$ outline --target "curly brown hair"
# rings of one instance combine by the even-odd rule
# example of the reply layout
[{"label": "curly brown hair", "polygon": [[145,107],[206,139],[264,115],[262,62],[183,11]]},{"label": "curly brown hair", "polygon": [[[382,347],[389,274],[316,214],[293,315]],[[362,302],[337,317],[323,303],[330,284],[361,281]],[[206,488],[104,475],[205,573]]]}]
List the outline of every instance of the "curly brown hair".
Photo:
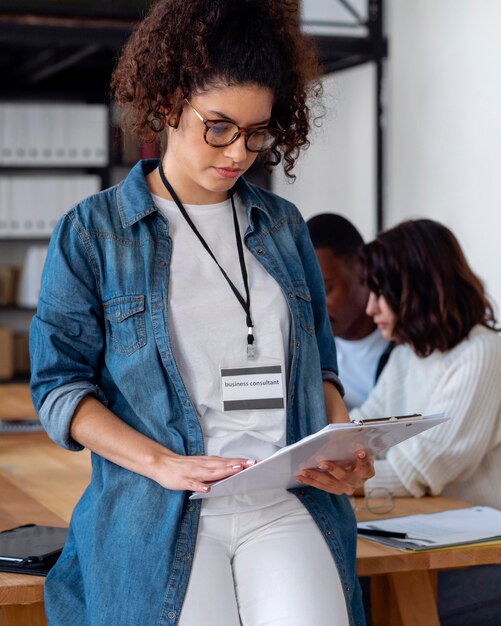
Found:
[{"label": "curly brown hair", "polygon": [[297,14],[288,0],[159,0],[137,26],[122,51],[112,77],[111,86],[115,101],[123,109],[123,126],[146,142],[155,141],[168,124],[177,125],[183,106],[183,99],[220,83],[231,85],[256,85],[270,89],[274,95],[273,123],[282,131],[278,142],[264,157],[264,165],[268,172],[282,160],[286,176],[293,180],[292,170],[301,150],[309,146],[310,112],[307,99],[321,95],[319,61],[314,46],[300,31]]},{"label": "curly brown hair", "polygon": [[485,293],[482,282],[471,269],[456,237],[446,226],[433,220],[420,219],[406,221],[382,233],[373,241],[363,246],[360,255],[363,276],[370,290],[377,295],[382,295],[396,316],[393,334],[397,343],[409,343],[419,356],[427,356],[435,350],[442,351],[450,350],[465,339],[475,325],[480,324],[495,331],[498,330],[493,307]]}]

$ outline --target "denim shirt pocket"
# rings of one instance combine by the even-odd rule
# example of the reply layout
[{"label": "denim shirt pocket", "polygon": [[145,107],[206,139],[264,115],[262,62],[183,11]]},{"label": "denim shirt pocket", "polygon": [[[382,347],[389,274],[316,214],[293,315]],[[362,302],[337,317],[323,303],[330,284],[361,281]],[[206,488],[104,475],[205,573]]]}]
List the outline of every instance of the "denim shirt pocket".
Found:
[{"label": "denim shirt pocket", "polygon": [[146,344],[145,313],[145,295],[124,295],[109,299],[103,303],[106,328],[106,332],[111,344],[112,348],[123,355],[128,356]]},{"label": "denim shirt pocket", "polygon": [[311,304],[311,296],[307,285],[304,280],[294,280],[292,283],[301,326],[308,334],[313,335],[315,334],[314,316]]}]

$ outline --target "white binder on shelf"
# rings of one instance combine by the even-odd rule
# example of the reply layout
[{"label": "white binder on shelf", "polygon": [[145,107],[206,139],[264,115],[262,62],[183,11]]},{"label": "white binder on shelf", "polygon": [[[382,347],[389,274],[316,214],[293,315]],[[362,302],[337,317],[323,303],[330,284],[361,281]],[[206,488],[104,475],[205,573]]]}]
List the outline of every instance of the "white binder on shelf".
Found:
[{"label": "white binder on shelf", "polygon": [[0,105],[0,165],[5,166],[34,167],[105,167],[108,163],[108,113],[106,105],[94,104],[9,103]]},{"label": "white binder on shelf", "polygon": [[286,489],[302,486],[294,478],[304,468],[315,468],[320,461],[329,460],[347,464],[355,459],[357,450],[363,448],[371,454],[376,455],[401,442],[430,428],[443,423],[449,419],[441,414],[427,416],[417,415],[380,418],[358,422],[331,424],[318,432],[279,450],[275,454],[236,474],[212,484],[209,492],[196,492],[191,495],[189,499],[199,499],[267,489],[282,488]]},{"label": "white binder on shelf", "polygon": [[43,245],[32,245],[28,247],[17,290],[17,302],[18,306],[28,308],[37,308],[38,300],[41,284],[41,276],[47,253],[48,247]]},{"label": "white binder on shelf", "polygon": [[37,238],[50,236],[55,224],[62,214],[82,199],[99,191],[101,187],[101,178],[96,175],[75,174],[67,173],[57,175],[51,174],[16,174],[9,176],[0,176],[0,237],[15,238]]}]

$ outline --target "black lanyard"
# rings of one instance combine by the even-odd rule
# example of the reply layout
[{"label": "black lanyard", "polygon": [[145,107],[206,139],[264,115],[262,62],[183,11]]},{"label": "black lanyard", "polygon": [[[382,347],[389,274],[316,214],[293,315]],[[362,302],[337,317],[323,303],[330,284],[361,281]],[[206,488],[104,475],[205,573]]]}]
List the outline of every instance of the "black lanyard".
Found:
[{"label": "black lanyard", "polygon": [[207,243],[194,224],[166,177],[161,164],[158,168],[161,180],[175,202],[186,221],[216,264],[220,270],[245,312],[246,316],[246,323],[248,328],[247,341],[247,354],[248,358],[253,358],[255,354],[253,327],[250,311],[250,295],[248,283],[248,276],[244,256],[243,246],[241,238],[237,214],[234,201],[232,189],[229,193],[232,207],[236,240],[241,271],[246,295],[245,300],[240,293],[219,263]]}]

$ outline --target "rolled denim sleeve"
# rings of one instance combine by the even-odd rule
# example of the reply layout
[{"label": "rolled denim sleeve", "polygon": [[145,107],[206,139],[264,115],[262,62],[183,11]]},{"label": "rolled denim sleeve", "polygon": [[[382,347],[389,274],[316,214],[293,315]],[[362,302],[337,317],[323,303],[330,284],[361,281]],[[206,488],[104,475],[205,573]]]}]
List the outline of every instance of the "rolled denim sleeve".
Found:
[{"label": "rolled denim sleeve", "polygon": [[314,316],[316,338],[320,356],[322,375],[323,380],[330,381],[335,385],[342,396],[344,395],[344,389],[338,375],[338,369],[335,342],[328,314],[323,279],[313,245],[305,221],[301,219],[298,235],[298,249],[300,253],[311,298],[311,303]]},{"label": "rolled denim sleeve", "polygon": [[344,396],[345,392],[344,388],[340,380],[338,375],[331,371],[326,370],[322,370],[322,377],[323,381],[327,381],[331,382],[335,385],[339,392],[342,397]]},{"label": "rolled denim sleeve", "polygon": [[86,232],[76,217],[76,213],[73,209],[59,221],[52,236],[43,272],[38,307],[30,327],[31,391],[33,402],[41,421],[49,436],[58,444],[69,449],[78,450],[82,447],[70,438],[70,425],[75,409],[83,397],[92,394],[105,403],[106,399],[98,384],[98,374],[103,348],[103,331],[102,308],[99,295],[99,283],[90,245]]},{"label": "rolled denim sleeve", "polygon": [[80,383],[70,383],[54,390],[48,394],[39,411],[40,420],[49,435],[58,445],[69,450],[78,451],[83,449],[83,446],[74,441],[70,436],[69,431],[71,420],[77,405],[86,395],[93,395],[106,405],[106,398],[100,388],[83,381]]}]

